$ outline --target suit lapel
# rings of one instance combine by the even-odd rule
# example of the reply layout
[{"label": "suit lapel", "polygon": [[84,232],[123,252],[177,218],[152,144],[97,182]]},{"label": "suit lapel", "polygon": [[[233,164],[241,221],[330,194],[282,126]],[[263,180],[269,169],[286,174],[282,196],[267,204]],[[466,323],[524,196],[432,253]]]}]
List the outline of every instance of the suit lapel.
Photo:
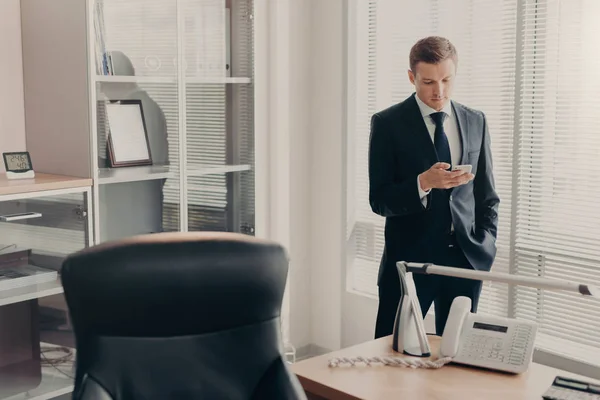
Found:
[{"label": "suit lapel", "polygon": [[408,121],[414,129],[414,136],[415,136],[418,148],[423,149],[425,155],[432,166],[438,159],[437,154],[432,140],[423,118],[415,97],[415,93],[407,99],[408,105],[407,119]]},{"label": "suit lapel", "polygon": [[467,114],[462,107],[456,107],[455,103],[452,100],[452,107],[453,111],[457,117],[457,125],[461,140],[462,153],[460,158],[461,160],[460,164],[466,164],[467,160],[468,151],[467,146],[467,131],[468,123]]}]

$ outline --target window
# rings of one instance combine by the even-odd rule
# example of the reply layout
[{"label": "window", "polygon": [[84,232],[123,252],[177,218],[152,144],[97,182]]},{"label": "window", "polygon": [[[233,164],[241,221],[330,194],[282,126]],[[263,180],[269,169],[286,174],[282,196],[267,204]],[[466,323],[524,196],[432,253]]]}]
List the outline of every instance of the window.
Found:
[{"label": "window", "polygon": [[[600,282],[600,216],[595,161],[600,154],[600,119],[598,93],[600,89],[600,57],[594,49],[600,29],[594,21],[600,16],[600,2],[593,0],[573,0],[567,5],[559,0],[432,0],[416,2],[401,0],[352,0],[349,9],[347,209],[348,290],[375,297],[377,293],[376,279],[384,243],[383,235],[384,219],[371,212],[368,200],[368,174],[367,163],[371,114],[409,97],[414,90],[407,77],[409,49],[417,39],[434,34],[448,37],[457,47],[459,60],[454,100],[485,112],[490,126],[496,185],[501,201],[499,215],[498,252],[493,271],[592,282]],[[540,324],[538,347],[572,357],[595,363],[600,345],[600,302],[565,293],[542,291],[525,287],[510,288],[504,284],[485,282],[479,312],[537,320]]]}]

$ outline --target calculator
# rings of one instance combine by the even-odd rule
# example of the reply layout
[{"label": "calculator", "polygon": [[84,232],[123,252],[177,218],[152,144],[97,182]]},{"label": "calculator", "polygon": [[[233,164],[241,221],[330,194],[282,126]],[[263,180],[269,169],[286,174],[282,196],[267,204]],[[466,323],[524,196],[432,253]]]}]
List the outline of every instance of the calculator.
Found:
[{"label": "calculator", "polygon": [[600,385],[595,384],[564,377],[557,376],[552,385],[543,395],[543,399],[548,400],[600,400]]}]

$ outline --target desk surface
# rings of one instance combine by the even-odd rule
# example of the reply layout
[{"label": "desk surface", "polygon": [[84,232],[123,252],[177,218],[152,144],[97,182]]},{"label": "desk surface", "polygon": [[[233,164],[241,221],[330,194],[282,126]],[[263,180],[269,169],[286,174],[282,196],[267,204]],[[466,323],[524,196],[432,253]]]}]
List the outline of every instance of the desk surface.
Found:
[{"label": "desk surface", "polygon": [[[333,357],[380,356],[399,356],[391,348],[391,336],[389,336],[295,363],[290,367],[297,376],[306,392],[318,398],[341,400],[371,399],[376,400],[402,399],[421,400],[474,400],[478,399],[491,400],[527,400],[542,399],[542,395],[550,386],[557,375],[573,377],[588,381],[594,380],[549,367],[533,363],[525,373],[516,375],[453,364],[446,365],[440,369],[417,369],[376,365],[339,366],[334,368],[328,367],[328,360]],[[428,336],[433,356],[437,353],[441,337]]]}]

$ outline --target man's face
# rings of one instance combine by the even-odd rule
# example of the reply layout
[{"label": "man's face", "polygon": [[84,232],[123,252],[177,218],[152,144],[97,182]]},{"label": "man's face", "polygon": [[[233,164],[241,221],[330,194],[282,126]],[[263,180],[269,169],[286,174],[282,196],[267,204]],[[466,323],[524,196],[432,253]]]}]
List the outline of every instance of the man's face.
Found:
[{"label": "man's face", "polygon": [[430,107],[438,111],[442,110],[451,98],[456,69],[455,62],[451,59],[447,59],[437,64],[432,64],[420,62],[416,65],[414,72],[410,70],[408,72],[411,83],[415,86],[416,93],[421,100]]}]

